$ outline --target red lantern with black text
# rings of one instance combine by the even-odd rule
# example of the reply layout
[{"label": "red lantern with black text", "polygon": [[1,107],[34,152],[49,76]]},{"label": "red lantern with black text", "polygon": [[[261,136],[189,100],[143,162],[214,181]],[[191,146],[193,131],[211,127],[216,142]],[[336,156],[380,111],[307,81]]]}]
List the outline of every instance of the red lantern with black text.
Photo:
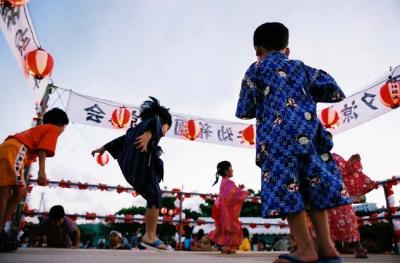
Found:
[{"label": "red lantern with black text", "polygon": [[336,128],[339,126],[339,122],[340,118],[338,112],[335,110],[331,108],[326,108],[322,110],[320,114],[320,119],[323,125],[327,128]]},{"label": "red lantern with black text", "polygon": [[109,162],[109,155],[107,153],[103,153],[103,154],[100,155],[100,154],[97,155],[96,160],[99,165],[104,166]]},{"label": "red lantern with black text", "polygon": [[129,124],[131,120],[131,112],[127,109],[124,107],[120,107],[119,109],[115,109],[112,114],[111,118],[111,122],[114,127],[120,128],[124,128],[129,125]]},{"label": "red lantern with black text", "polygon": [[254,126],[252,125],[250,125],[247,127],[242,131],[241,130],[242,139],[243,139],[242,143],[247,143],[245,144],[253,145],[255,140],[255,133]]},{"label": "red lantern with black text", "polygon": [[186,121],[184,129],[184,133],[185,137],[189,139],[190,140],[194,140],[200,135],[200,131],[201,131],[199,124],[194,120],[192,119],[187,121]]},{"label": "red lantern with black text", "polygon": [[37,79],[42,79],[48,76],[52,73],[54,62],[52,57],[49,53],[44,50],[40,48],[39,48],[28,53],[25,58],[25,65],[28,72],[30,74]]},{"label": "red lantern with black text", "polygon": [[400,106],[400,80],[396,81],[391,81],[387,82],[384,86],[381,87],[380,92],[380,97],[383,104],[387,107],[394,109]]}]

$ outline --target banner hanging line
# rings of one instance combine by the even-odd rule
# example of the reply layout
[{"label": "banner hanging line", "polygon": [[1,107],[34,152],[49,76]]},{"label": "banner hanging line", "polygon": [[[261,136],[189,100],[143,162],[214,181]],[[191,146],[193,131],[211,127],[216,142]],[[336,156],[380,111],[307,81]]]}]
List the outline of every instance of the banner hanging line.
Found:
[{"label": "banner hanging line", "polygon": [[[335,135],[369,121],[382,115],[400,106],[400,65],[368,86],[362,91],[348,97],[344,100],[320,111],[318,115],[320,120],[331,133]],[[172,126],[166,137],[185,140],[195,140],[201,142],[239,147],[254,147],[255,137],[255,126],[251,124],[212,119],[184,114],[172,113],[172,117],[173,121]],[[71,91],[70,92],[67,108],[68,116],[72,122],[82,124],[99,127],[115,129],[127,129],[137,124],[140,108],[141,107],[84,95]]]}]

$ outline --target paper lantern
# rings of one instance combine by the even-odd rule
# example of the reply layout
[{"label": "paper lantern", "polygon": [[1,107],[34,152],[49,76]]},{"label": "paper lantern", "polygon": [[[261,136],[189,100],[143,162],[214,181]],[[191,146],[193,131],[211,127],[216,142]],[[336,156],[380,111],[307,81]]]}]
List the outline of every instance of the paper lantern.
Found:
[{"label": "paper lantern", "polygon": [[175,214],[175,209],[169,209],[168,212],[169,217],[170,216],[174,216]]},{"label": "paper lantern", "polygon": [[30,74],[37,79],[42,79],[50,75],[53,69],[54,63],[52,56],[47,52],[43,49],[39,48],[28,53],[25,58],[25,65],[28,72]]},{"label": "paper lantern", "polygon": [[99,165],[104,166],[109,162],[109,155],[107,153],[103,153],[103,154],[100,155],[100,154],[97,155],[96,160]]},{"label": "paper lantern", "polygon": [[164,207],[163,206],[160,210],[161,214],[164,215],[167,213],[168,209]]},{"label": "paper lantern", "polygon": [[320,119],[323,125],[327,128],[336,128],[339,126],[339,122],[340,118],[338,112],[335,110],[331,108],[326,108],[322,110],[320,114]]},{"label": "paper lantern", "polygon": [[13,6],[21,6],[25,5],[30,1],[28,0],[7,0],[3,1],[0,1],[0,3],[6,2],[12,5]]},{"label": "paper lantern", "polygon": [[384,105],[393,109],[394,109],[400,106],[400,81],[390,81],[385,84],[385,85],[381,87],[380,91],[380,95],[381,101]]},{"label": "paper lantern", "polygon": [[201,130],[199,125],[195,120],[191,119],[187,121],[186,122],[184,128],[184,136],[190,140],[195,140],[200,134],[200,132]]},{"label": "paper lantern", "polygon": [[111,121],[111,123],[114,127],[119,128],[124,128],[128,126],[131,120],[131,112],[127,109],[125,107],[121,107],[117,109],[116,109],[112,112]]},{"label": "paper lantern", "polygon": [[243,139],[242,143],[247,143],[245,144],[253,145],[255,140],[255,132],[254,127],[253,125],[249,125],[249,126],[245,128],[245,129],[241,131],[242,139]]}]

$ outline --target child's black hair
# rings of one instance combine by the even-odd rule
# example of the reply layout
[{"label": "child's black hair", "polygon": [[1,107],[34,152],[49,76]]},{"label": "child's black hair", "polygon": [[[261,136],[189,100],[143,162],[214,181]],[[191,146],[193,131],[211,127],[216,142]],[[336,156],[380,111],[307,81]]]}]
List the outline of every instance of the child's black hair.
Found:
[{"label": "child's black hair", "polygon": [[269,51],[278,51],[283,49],[287,47],[289,38],[289,32],[288,28],[281,23],[277,22],[268,22],[258,26],[254,33],[253,42],[254,46],[262,47]]},{"label": "child's black hair", "polygon": [[63,206],[59,205],[56,205],[52,207],[49,212],[49,218],[53,220],[57,220],[65,217],[65,212]]},{"label": "child's black hair", "polygon": [[231,163],[228,161],[222,161],[217,164],[217,166],[216,179],[213,185],[213,186],[218,183],[219,177],[220,176],[225,176],[226,171],[231,167],[232,167]]},{"label": "child's black hair", "polygon": [[144,101],[141,106],[141,111],[139,116],[142,120],[154,117],[156,114],[160,119],[162,123],[163,124],[167,124],[172,127],[172,117],[170,113],[169,114],[169,109],[163,106],[161,106],[159,100],[151,96],[149,97],[151,100]]},{"label": "child's black hair", "polygon": [[249,238],[250,237],[249,230],[246,228],[242,228],[243,236],[244,237]]},{"label": "child's black hair", "polygon": [[58,108],[53,108],[45,113],[43,116],[43,124],[51,124],[59,126],[66,125],[70,124],[69,123],[69,120],[67,114],[62,110]]}]

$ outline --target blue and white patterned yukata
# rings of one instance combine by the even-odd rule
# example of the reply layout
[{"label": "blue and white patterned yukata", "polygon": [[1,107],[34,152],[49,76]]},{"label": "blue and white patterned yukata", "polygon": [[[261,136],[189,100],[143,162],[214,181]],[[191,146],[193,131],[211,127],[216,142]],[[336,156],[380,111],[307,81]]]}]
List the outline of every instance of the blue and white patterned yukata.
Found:
[{"label": "blue and white patterned yukata", "polygon": [[243,80],[236,112],[237,117],[243,119],[256,118],[256,164],[261,168],[262,176],[262,185],[261,189],[263,202],[262,211],[263,217],[280,217],[310,209],[322,210],[351,203],[350,199],[343,183],[338,169],[331,156],[330,151],[333,145],[331,135],[325,129],[317,118],[316,102],[337,102],[343,100],[345,96],[332,77],[324,71],[312,68],[297,60],[289,60],[282,52],[270,52],[263,61],[252,64],[247,71]]}]

